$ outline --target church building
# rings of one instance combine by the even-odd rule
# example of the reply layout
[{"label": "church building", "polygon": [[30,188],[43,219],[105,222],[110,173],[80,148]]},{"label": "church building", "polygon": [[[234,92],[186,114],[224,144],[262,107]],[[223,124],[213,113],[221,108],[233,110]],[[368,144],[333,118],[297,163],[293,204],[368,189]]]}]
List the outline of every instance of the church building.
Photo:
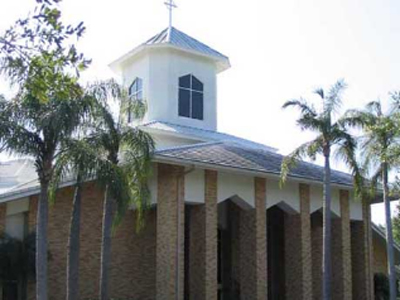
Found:
[{"label": "church building", "polygon": [[[152,135],[156,143],[150,187],[152,202],[151,209],[146,213],[143,230],[136,232],[133,211],[129,211],[113,236],[110,278],[110,296],[114,299],[153,300],[236,300],[278,300],[282,299],[299,300],[322,299],[322,231],[323,167],[302,161],[291,173],[285,185],[280,189],[279,179],[282,156],[277,149],[218,131],[217,90],[218,75],[231,67],[228,57],[174,27],[170,26],[112,63],[110,67],[123,81],[133,99],[145,99],[148,107],[144,120],[136,120],[130,113],[126,116],[129,122]],[[332,170],[332,207],[333,299],[373,300],[372,230],[369,205],[354,199],[352,175]],[[94,182],[87,182],[84,187],[82,204],[81,231],[80,290],[81,299],[93,299],[98,297],[103,193]],[[73,194],[73,182],[64,182],[57,195],[57,199],[50,209],[49,222],[49,299],[65,299],[67,242]],[[39,185],[36,177],[0,190],[0,230],[19,237],[35,229]],[[28,299],[34,299],[35,283],[28,283]]]}]

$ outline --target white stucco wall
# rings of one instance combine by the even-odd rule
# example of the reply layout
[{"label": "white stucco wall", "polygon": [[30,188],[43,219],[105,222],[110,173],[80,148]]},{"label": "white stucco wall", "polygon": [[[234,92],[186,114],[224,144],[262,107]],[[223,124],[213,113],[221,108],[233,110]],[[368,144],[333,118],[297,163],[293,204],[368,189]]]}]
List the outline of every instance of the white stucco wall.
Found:
[{"label": "white stucco wall", "polygon": [[297,182],[288,181],[281,189],[279,185],[279,179],[269,179],[268,177],[266,185],[267,203],[267,208],[271,207],[282,202],[289,206],[290,208],[297,212],[301,211],[300,210],[299,193],[299,186]]},{"label": "white stucco wall", "polygon": [[[215,63],[211,60],[170,48],[160,47],[153,49],[149,49],[145,51],[139,56],[125,62],[122,73],[124,85],[129,87],[135,78],[139,77],[143,79],[143,85],[144,97],[147,101],[148,109],[144,122],[156,120],[213,130],[217,127],[216,70]],[[192,74],[200,80],[204,85],[204,120],[197,120],[178,116],[178,93],[179,77],[183,76],[188,74]]]},{"label": "white stucco wall", "polygon": [[[245,207],[254,207],[255,200],[254,177],[250,175],[236,174],[218,171],[218,184],[217,192],[218,204],[230,198],[238,203],[242,202]],[[278,179],[269,177],[266,181],[266,210],[276,205],[289,213],[295,213],[300,211],[299,190],[299,183],[295,181],[288,181],[283,188],[280,188]],[[205,186],[204,169],[196,168],[185,176],[185,189],[184,198],[186,203],[205,203],[204,190]],[[323,190],[322,185],[312,184],[310,191],[310,214],[322,209]],[[361,203],[354,199],[352,192],[350,198],[350,216],[351,220],[362,220],[362,207]],[[333,186],[332,191],[332,211],[335,216],[340,217],[340,207],[339,188]],[[154,168],[153,175],[149,183],[152,197],[151,198],[154,205],[157,201],[157,168]]]}]

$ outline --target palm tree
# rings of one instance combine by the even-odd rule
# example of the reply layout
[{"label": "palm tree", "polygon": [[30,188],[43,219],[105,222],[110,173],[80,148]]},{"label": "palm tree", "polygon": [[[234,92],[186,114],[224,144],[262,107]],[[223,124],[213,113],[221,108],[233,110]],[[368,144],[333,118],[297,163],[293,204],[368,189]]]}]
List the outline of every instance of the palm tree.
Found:
[{"label": "palm tree", "polygon": [[67,266],[67,300],[72,300],[79,299],[79,265],[80,243],[81,198],[82,186],[85,181],[94,179],[95,174],[97,155],[96,149],[94,149],[83,139],[74,138],[63,142],[63,149],[60,153],[55,164],[53,179],[51,185],[50,199],[55,199],[55,193],[61,180],[75,178],[75,190],[73,199],[71,220],[70,225],[68,241]]},{"label": "palm tree", "polygon": [[388,176],[389,172],[399,165],[400,129],[400,121],[399,98],[397,94],[392,94],[393,107],[386,113],[384,113],[380,101],[373,101],[367,104],[364,110],[350,110],[346,113],[345,124],[362,130],[362,133],[360,145],[362,149],[363,169],[370,172],[373,192],[374,194],[378,182],[382,183],[385,212],[388,266],[388,270],[390,293],[390,300],[396,300],[396,284],[393,245],[393,237],[391,215],[389,193],[389,187]]},{"label": "palm tree", "polygon": [[81,88],[77,83],[71,84],[74,80],[68,74],[56,74],[63,79],[71,88],[68,92],[64,90],[59,92],[52,90],[46,101],[38,97],[34,85],[29,82],[21,88],[17,96],[12,101],[7,101],[4,97],[0,97],[0,149],[16,155],[33,157],[40,184],[40,191],[36,224],[37,235],[36,240],[36,285],[37,299],[47,300],[47,252],[48,197],[49,187],[54,173],[54,163],[61,149],[62,141],[69,139],[75,129],[90,110],[91,97],[83,97]]},{"label": "palm tree", "polygon": [[[57,174],[61,174],[68,170],[72,170],[76,177],[76,185],[74,198],[69,241],[68,274],[68,299],[76,299],[78,291],[79,227],[81,190],[83,181],[94,177],[104,189],[104,199],[102,233],[100,287],[100,300],[108,299],[109,293],[108,289],[109,267],[111,259],[111,245],[112,225],[118,225],[128,208],[134,204],[136,211],[138,229],[142,224],[142,215],[150,196],[147,184],[151,167],[151,157],[154,147],[154,143],[151,136],[136,127],[126,125],[124,114],[129,109],[137,118],[141,118],[145,111],[145,104],[140,101],[133,102],[128,99],[126,91],[113,80],[92,84],[88,89],[88,94],[97,101],[93,115],[93,122],[86,128],[87,134],[80,140],[70,140],[58,162]],[[110,99],[117,101],[118,110],[116,118],[109,104]]]},{"label": "palm tree", "polygon": [[356,144],[352,136],[343,127],[339,121],[334,121],[334,115],[340,107],[342,93],[346,86],[344,81],[340,80],[333,85],[327,93],[322,89],[318,89],[314,92],[319,96],[322,101],[322,109],[318,110],[303,98],[287,101],[282,108],[295,107],[299,109],[301,114],[297,122],[298,126],[303,130],[308,130],[317,134],[316,138],[301,145],[283,160],[281,168],[281,185],[285,182],[291,168],[295,167],[296,163],[300,160],[307,158],[314,160],[318,154],[322,154],[324,158],[323,210],[323,258],[322,262],[323,284],[322,290],[324,300],[331,299],[331,178],[330,158],[333,145],[337,148],[337,153],[347,164],[351,169],[357,182],[361,183],[361,176],[358,169],[355,158]]}]

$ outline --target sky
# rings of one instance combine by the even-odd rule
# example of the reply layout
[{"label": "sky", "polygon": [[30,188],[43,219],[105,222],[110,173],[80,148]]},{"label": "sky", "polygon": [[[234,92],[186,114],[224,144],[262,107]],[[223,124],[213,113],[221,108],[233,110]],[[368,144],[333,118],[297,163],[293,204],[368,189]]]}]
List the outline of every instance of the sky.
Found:
[{"label": "sky", "polygon": [[[230,57],[232,67],[218,76],[218,130],[269,145],[279,149],[284,155],[314,136],[309,133],[302,132],[295,125],[296,111],[281,110],[284,101],[301,96],[312,99],[312,91],[320,87],[327,88],[342,77],[349,84],[343,100],[343,111],[349,108],[360,108],[370,101],[380,99],[384,102],[388,100],[388,92],[400,89],[400,2],[395,0],[338,0],[334,1],[304,0],[267,1],[263,0],[175,0],[178,7],[173,13],[173,25],[177,28]],[[168,12],[162,0],[121,0],[105,1],[83,0],[64,0],[61,4],[65,21],[74,24],[84,21],[87,30],[77,47],[94,61],[89,70],[83,74],[83,81],[111,78],[113,74],[108,67],[109,63],[168,26]],[[35,0],[0,1],[0,35],[18,18],[26,16],[35,6]],[[384,219],[382,205],[373,208],[373,220],[381,224]],[[0,79],[0,93],[12,95],[8,84]],[[343,169],[343,165],[333,162],[334,167]],[[0,155],[0,159],[6,159],[6,155]]]}]

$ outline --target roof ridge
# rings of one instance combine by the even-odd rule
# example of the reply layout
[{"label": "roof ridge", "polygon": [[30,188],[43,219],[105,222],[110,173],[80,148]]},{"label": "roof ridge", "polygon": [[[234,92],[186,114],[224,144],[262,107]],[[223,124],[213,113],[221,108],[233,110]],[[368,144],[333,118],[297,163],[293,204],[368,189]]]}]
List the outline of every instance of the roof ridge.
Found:
[{"label": "roof ridge", "polygon": [[194,143],[196,144],[183,145],[171,147],[155,151],[155,154],[161,154],[166,153],[171,151],[180,150],[185,150],[195,148],[200,148],[213,145],[221,144],[225,143],[221,141],[212,141],[214,142]]},{"label": "roof ridge", "polygon": [[176,124],[171,122],[165,121],[159,121],[155,120],[144,124],[142,124],[142,126],[146,126],[151,125],[157,123],[163,123],[169,125],[192,129],[205,132],[214,133],[221,135],[233,137],[237,139],[238,139],[256,144],[273,149],[276,149],[274,148],[257,142],[231,134],[214,130],[209,129],[199,128],[187,125]]}]

